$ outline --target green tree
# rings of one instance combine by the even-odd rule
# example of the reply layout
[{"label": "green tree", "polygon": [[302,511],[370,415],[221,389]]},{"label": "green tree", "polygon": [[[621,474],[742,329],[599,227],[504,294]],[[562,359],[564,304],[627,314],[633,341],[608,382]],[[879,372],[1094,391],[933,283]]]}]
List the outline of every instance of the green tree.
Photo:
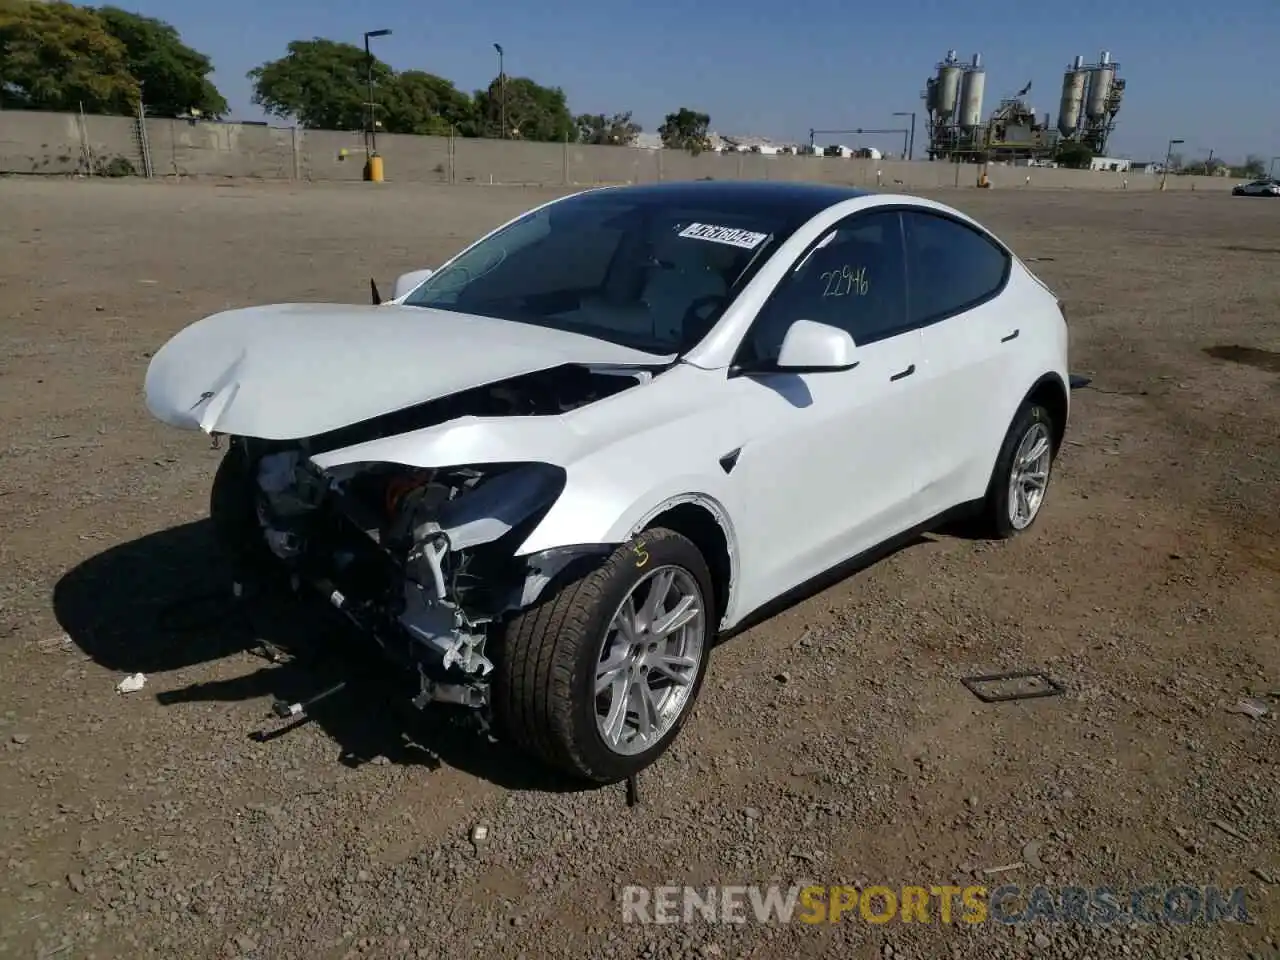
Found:
[{"label": "green tree", "polygon": [[1087,145],[1077,142],[1067,142],[1060,146],[1055,156],[1055,161],[1061,166],[1073,169],[1088,169],[1095,155],[1093,150]]},{"label": "green tree", "polygon": [[710,118],[708,114],[682,107],[676,112],[667,114],[664,122],[659,128],[658,132],[665,147],[671,149],[686,149],[695,155],[710,148],[709,130]]},{"label": "green tree", "polygon": [[126,47],[108,31],[102,19],[93,10],[62,2],[30,2],[26,0],[0,0],[0,102],[3,106],[56,111],[75,111],[81,107],[88,112],[132,114],[138,101],[139,84],[129,71]]},{"label": "green tree", "polygon": [[[251,100],[270,114],[283,118],[291,118],[306,129],[363,130],[367,122],[368,78],[370,63],[362,47],[316,38],[311,40],[290,42],[285,57],[259,65],[247,74],[255,89]],[[392,69],[375,57],[371,60],[376,102],[383,103],[379,95],[394,76]],[[386,124],[381,111],[376,116]]]},{"label": "green tree", "polygon": [[613,114],[608,117],[602,114],[580,114],[575,120],[578,131],[578,140],[583,143],[611,145],[632,145],[642,129],[639,125],[633,122],[631,112]]},{"label": "green tree", "polygon": [[1258,179],[1264,175],[1265,165],[1264,159],[1260,156],[1251,154],[1246,157],[1243,167],[1243,176]]},{"label": "green tree", "polygon": [[537,141],[551,141],[576,140],[578,129],[568,107],[564,91],[557,87],[544,87],[527,78],[505,77],[505,94],[501,78],[494,78],[487,90],[477,91],[474,98],[482,136],[501,137],[504,112],[507,138]]},{"label": "green tree", "polygon": [[405,71],[392,76],[384,88],[385,111],[384,128],[387,132],[426,135],[448,135],[452,132],[462,136],[474,136],[477,132],[478,124],[475,105],[470,96],[456,88],[450,80],[422,71]]},{"label": "green tree", "polygon": [[177,30],[166,22],[132,13],[113,6],[104,6],[96,11],[106,28],[125,48],[129,72],[141,84],[143,100],[150,115],[174,117],[195,110],[206,116],[221,118],[229,112],[227,102],[208,77],[213,68],[210,58],[183,43]]}]

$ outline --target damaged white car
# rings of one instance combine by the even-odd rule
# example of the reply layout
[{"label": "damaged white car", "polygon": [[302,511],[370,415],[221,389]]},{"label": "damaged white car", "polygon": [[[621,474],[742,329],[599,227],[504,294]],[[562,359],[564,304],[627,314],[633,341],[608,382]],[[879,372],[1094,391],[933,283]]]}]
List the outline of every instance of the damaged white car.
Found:
[{"label": "damaged white car", "polygon": [[603,188],[558,199],[499,227],[438,268],[402,276],[392,299],[376,305],[289,304],[228,311],[189,325],[154,355],[145,381],[148,408],[165,423],[229,438],[229,449],[213,483],[211,517],[242,581],[285,589],[315,588],[411,672],[419,707],[436,700],[473,707],[499,734],[569,774],[599,782],[619,781],[651,763],[668,747],[693,709],[714,639],[818,576],[966,510],[978,513],[997,537],[1025,531],[1039,513],[1068,415],[1067,327],[1060,302],[1003,243],[967,216],[932,201],[816,185],[714,181]]}]

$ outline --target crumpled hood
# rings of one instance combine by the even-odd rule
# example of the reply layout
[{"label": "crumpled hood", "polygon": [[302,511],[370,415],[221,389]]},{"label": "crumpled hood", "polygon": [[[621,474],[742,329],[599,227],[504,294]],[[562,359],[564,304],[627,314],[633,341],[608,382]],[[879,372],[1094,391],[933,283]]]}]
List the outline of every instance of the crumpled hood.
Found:
[{"label": "crumpled hood", "polygon": [[663,358],[586,336],[526,324],[432,309],[394,305],[281,304],[226,311],[196,322],[175,335],[151,360],[145,380],[146,405],[155,418],[174,426],[272,440],[297,439],[312,436],[474,387],[568,363],[591,365],[637,365],[659,363]]}]

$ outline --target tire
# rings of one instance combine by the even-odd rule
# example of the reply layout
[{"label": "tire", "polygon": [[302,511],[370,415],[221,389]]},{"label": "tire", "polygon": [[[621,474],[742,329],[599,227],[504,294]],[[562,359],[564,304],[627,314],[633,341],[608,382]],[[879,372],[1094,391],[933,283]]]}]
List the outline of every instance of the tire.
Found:
[{"label": "tire", "polygon": [[[620,781],[649,766],[669,748],[694,708],[706,671],[717,619],[710,574],[703,556],[690,540],[670,529],[654,528],[618,548],[601,566],[550,589],[539,602],[507,623],[490,691],[496,727],[503,737],[548,766],[576,779],[602,784]],[[643,603],[650,584],[663,582],[668,570],[684,596],[698,595],[694,603],[701,606],[701,621],[675,633],[692,645],[688,638],[701,634],[696,662],[688,666],[683,682],[659,690],[661,703],[670,703],[672,715],[668,726],[646,746],[608,744],[596,717],[604,694],[596,694],[597,671],[603,654],[627,647],[609,628],[624,601],[633,596]],[[612,708],[619,690],[627,690],[626,703],[634,689],[654,682],[622,669],[607,695]],[[678,695],[666,692],[679,689],[688,690],[677,704]]]},{"label": "tire", "polygon": [[210,516],[216,543],[233,581],[251,588],[261,587],[283,577],[281,567],[267,545],[258,521],[251,462],[240,444],[233,443],[224,456],[215,474],[210,494]]},{"label": "tire", "polygon": [[[1053,445],[1054,425],[1052,417],[1047,408],[1037,403],[1027,402],[1019,409],[1004,439],[993,471],[991,483],[981,512],[981,525],[985,533],[999,539],[1009,539],[1029,530],[1038,517],[1046,497],[1057,452]],[[1028,520],[1024,518],[1024,511],[1019,510],[1019,519],[1015,520],[1011,504],[1015,500],[1013,479],[1016,461],[1028,438],[1033,433],[1047,444],[1047,459],[1042,459],[1043,474],[1040,495],[1035,501]]]}]

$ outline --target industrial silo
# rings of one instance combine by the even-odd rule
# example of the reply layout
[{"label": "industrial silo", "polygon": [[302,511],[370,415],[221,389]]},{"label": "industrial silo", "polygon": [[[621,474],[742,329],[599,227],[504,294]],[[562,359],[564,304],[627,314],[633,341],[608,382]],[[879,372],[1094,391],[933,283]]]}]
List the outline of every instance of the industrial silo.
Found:
[{"label": "industrial silo", "polygon": [[931,114],[936,112],[937,108],[937,82],[935,77],[929,77],[926,82],[926,90],[925,94],[926,110]]},{"label": "industrial silo", "polygon": [[1107,117],[1107,103],[1116,71],[1108,51],[1102,51],[1099,61],[1090,74],[1086,111],[1087,118],[1092,121],[1099,121]]},{"label": "industrial silo", "polygon": [[961,79],[963,68],[955,61],[955,51],[949,51],[947,58],[939,64],[935,91],[936,101],[935,110],[941,122],[948,123],[955,113],[959,96]]},{"label": "industrial silo", "polygon": [[971,66],[963,72],[960,88],[959,125],[966,130],[972,130],[980,126],[982,121],[982,106],[985,84],[985,71],[982,67],[980,54],[973,54]]},{"label": "industrial silo", "polygon": [[1064,74],[1058,121],[1058,130],[1062,136],[1069,137],[1074,134],[1079,124],[1081,112],[1084,104],[1086,82],[1090,73],[1083,68],[1083,57],[1077,55],[1073,65]]}]

